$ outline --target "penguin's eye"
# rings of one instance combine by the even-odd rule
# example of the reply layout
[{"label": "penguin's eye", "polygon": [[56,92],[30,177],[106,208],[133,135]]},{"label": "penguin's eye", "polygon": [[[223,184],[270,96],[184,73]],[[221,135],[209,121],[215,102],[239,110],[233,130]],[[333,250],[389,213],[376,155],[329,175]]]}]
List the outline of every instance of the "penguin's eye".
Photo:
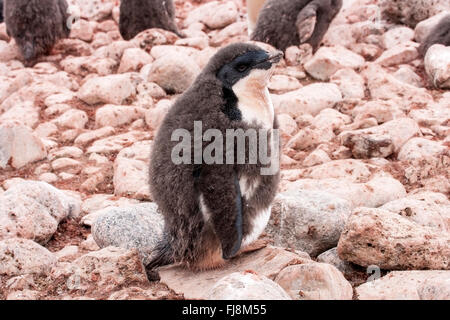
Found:
[{"label": "penguin's eye", "polygon": [[237,66],[236,69],[237,71],[242,72],[246,71],[248,67],[244,64],[241,64]]}]

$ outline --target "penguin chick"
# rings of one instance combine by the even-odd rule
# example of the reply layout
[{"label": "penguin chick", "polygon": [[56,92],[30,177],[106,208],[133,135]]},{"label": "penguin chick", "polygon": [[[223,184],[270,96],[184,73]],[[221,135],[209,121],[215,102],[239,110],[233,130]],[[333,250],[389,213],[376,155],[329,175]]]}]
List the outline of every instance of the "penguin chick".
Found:
[{"label": "penguin chick", "polygon": [[425,56],[429,48],[435,44],[441,44],[445,46],[450,46],[450,13],[442,18],[436,26],[432,29],[419,48],[419,52],[420,52],[422,56]]},{"label": "penguin chick", "polygon": [[68,6],[66,0],[4,0],[4,17],[8,34],[14,38],[24,58],[28,62],[32,62],[40,56],[48,54],[54,45],[58,40],[69,36],[70,31],[67,25],[68,15]]},{"label": "penguin chick", "polygon": [[248,30],[249,37],[253,32],[254,30],[257,22],[258,16],[266,1],[267,0],[247,0],[246,2],[247,10]]},{"label": "penguin chick", "polygon": [[259,15],[255,31],[251,36],[252,40],[268,43],[280,50],[284,51],[291,46],[297,46],[306,43],[310,44],[315,52],[318,48],[330,24],[341,8],[343,0],[268,0]]},{"label": "penguin chick", "polygon": [[[279,162],[278,136],[273,131],[278,128],[267,85],[276,65],[282,57],[282,52],[269,53],[254,45],[238,43],[223,48],[212,58],[191,87],[172,106],[162,123],[154,141],[150,169],[150,179],[151,193],[165,219],[165,238],[159,244],[147,269],[151,271],[159,266],[172,263],[180,263],[193,270],[204,270],[219,267],[258,238],[263,231],[270,217],[271,203],[275,195],[279,180],[279,166],[272,174],[262,175],[260,169],[270,167]],[[257,132],[258,144],[265,141],[270,153],[270,164],[265,164],[259,159],[252,164],[248,161],[249,143],[245,146],[245,163],[239,165],[236,159],[239,152],[235,152],[231,164],[226,158],[225,143],[227,130],[240,130],[246,131],[252,129]],[[224,138],[217,143],[225,148],[222,155],[217,150],[213,153],[220,159],[214,163],[194,162],[195,122],[200,122],[204,133],[211,129]],[[188,150],[182,152],[183,157],[187,156],[188,164],[175,164],[172,157],[179,141],[173,141],[173,133],[181,129],[190,134]],[[208,138],[204,134],[201,147],[206,152]],[[264,135],[257,130],[264,128],[268,134]]]},{"label": "penguin chick", "polygon": [[153,28],[158,28],[173,32],[182,38],[182,35],[179,31],[175,22],[175,7],[172,0],[121,0],[120,9],[119,29],[122,36],[125,40],[129,40],[133,38],[142,31]]}]

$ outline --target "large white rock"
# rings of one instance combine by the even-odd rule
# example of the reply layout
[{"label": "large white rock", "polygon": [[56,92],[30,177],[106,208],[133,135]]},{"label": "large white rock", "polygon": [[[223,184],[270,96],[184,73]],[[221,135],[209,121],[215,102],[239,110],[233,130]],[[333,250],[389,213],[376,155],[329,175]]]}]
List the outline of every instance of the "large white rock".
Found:
[{"label": "large white rock", "polygon": [[299,250],[315,256],[337,245],[341,233],[345,226],[347,219],[351,213],[351,204],[345,200],[323,191],[295,190],[291,190],[286,192],[278,194],[274,202],[272,210],[272,217],[266,230],[273,238],[275,245]]},{"label": "large white rock", "polygon": [[328,108],[332,108],[338,103],[342,101],[342,95],[337,85],[329,83],[315,83],[291,92],[286,93],[278,96],[272,94],[275,109],[278,114],[285,113],[295,118],[303,114],[310,114],[314,116],[324,109]]},{"label": "large white rock", "polygon": [[420,129],[418,125],[414,120],[405,117],[389,121],[379,126],[353,131],[345,131],[340,134],[339,137],[343,145],[349,147],[352,151],[353,155],[358,158],[386,157],[394,152],[398,152],[403,145],[410,139],[419,133]]},{"label": "large white rock", "polygon": [[288,190],[315,190],[329,193],[346,200],[350,202],[353,208],[361,206],[366,207],[378,207],[386,203],[406,196],[406,191],[404,187],[399,181],[389,177],[376,177],[365,183],[354,183],[345,178],[337,179],[330,178],[328,179],[300,179],[287,185]]},{"label": "large white rock", "polygon": [[364,79],[357,73],[353,69],[347,68],[345,69],[341,69],[331,76],[330,81],[338,85],[342,93],[344,99],[348,100],[357,99],[363,99],[365,96],[365,86]]},{"label": "large white rock", "polygon": [[362,67],[365,61],[363,57],[341,46],[336,46],[332,47],[322,47],[315,53],[314,57],[305,63],[305,70],[313,77],[318,80],[327,81],[338,69],[349,68],[356,69]]},{"label": "large white rock", "polygon": [[324,263],[308,263],[304,264],[289,266],[282,270],[275,280],[293,299],[298,300],[351,300],[353,295],[353,290],[351,284],[344,278],[343,274],[332,265]]},{"label": "large white rock", "polygon": [[85,102],[89,104],[106,103],[120,105],[128,98],[135,93],[136,90],[131,81],[129,75],[123,74],[125,75],[111,75],[109,76],[92,78],[82,85],[78,93],[78,97]]},{"label": "large white rock", "polygon": [[24,181],[13,184],[7,191],[0,195],[0,239],[18,237],[30,239],[40,243],[46,243],[56,231],[58,224],[64,219],[70,216],[77,216],[80,211],[81,202],[79,200],[69,196],[61,191],[46,183],[34,181]]},{"label": "large white rock", "polygon": [[56,256],[45,248],[33,241],[24,239],[13,238],[0,241],[0,275],[15,276],[29,274],[37,274],[39,275],[48,273],[53,265],[56,263]]},{"label": "large white rock", "polygon": [[216,29],[223,28],[233,23],[237,20],[238,16],[238,11],[235,2],[231,1],[211,1],[189,12],[184,22],[185,27],[195,23],[200,22],[204,23],[207,26],[212,29]]},{"label": "large white rock", "polygon": [[435,141],[423,138],[413,138],[406,143],[400,150],[398,155],[398,159],[404,161],[409,160],[413,160],[422,158],[430,156],[434,156],[436,157],[444,153],[448,149],[440,143]]},{"label": "large white rock", "polygon": [[233,273],[219,280],[207,294],[207,299],[210,300],[291,300],[288,294],[276,283],[266,277],[251,273]]},{"label": "large white rock", "polygon": [[396,213],[424,227],[431,227],[441,231],[447,232],[450,231],[450,202],[444,194],[426,191],[422,191],[408,196],[407,197],[389,202],[379,208]]},{"label": "large white rock", "polygon": [[96,110],[95,121],[96,127],[118,127],[132,122],[138,119],[144,118],[145,109],[140,107],[128,106],[106,105]]},{"label": "large white rock", "polygon": [[428,49],[425,58],[425,69],[432,82],[436,87],[443,88],[450,88],[450,47],[439,44],[435,44]]},{"label": "large white rock", "polygon": [[148,281],[145,270],[138,253],[137,250],[129,250],[121,248],[112,247],[108,247],[101,250],[89,253],[79,258],[72,263],[70,267],[70,271],[71,275],[68,277],[67,284],[70,290],[88,290],[104,292],[113,290],[129,284],[144,285],[148,285]]},{"label": "large white rock", "polygon": [[200,69],[193,59],[186,55],[172,53],[156,59],[151,66],[148,81],[155,82],[164,89],[167,93],[182,93],[192,84],[197,76],[200,72]]},{"label": "large white rock", "polygon": [[344,260],[366,267],[373,265],[378,266],[382,269],[392,270],[413,269],[450,269],[450,234],[431,227],[425,227],[398,214],[384,209],[366,208],[357,208],[350,217],[338,245],[339,256]]},{"label": "large white rock", "polygon": [[118,155],[114,163],[114,188],[116,196],[125,196],[140,199],[150,199],[149,178],[149,165],[152,142],[150,141],[142,141],[136,143],[130,147],[122,150]]},{"label": "large white rock", "polygon": [[9,161],[13,168],[18,169],[25,166],[30,163],[41,160],[46,158],[47,152],[42,140],[37,136],[27,127],[22,124],[15,122],[9,122],[0,125],[0,168],[6,168]]},{"label": "large white rock", "polygon": [[419,54],[418,50],[419,44],[411,41],[407,41],[396,45],[383,52],[383,53],[375,62],[385,67],[394,66],[408,63],[418,58]]},{"label": "large white rock", "polygon": [[447,300],[450,298],[450,271],[445,271],[433,270],[431,271],[398,271],[392,272],[385,276],[379,279],[365,283],[356,288],[357,298],[361,300]]},{"label": "large white rock", "polygon": [[385,49],[389,49],[397,45],[408,41],[412,41],[414,38],[414,30],[408,27],[404,26],[397,26],[385,32],[382,37],[383,43]]},{"label": "large white rock", "polygon": [[432,96],[423,88],[417,88],[416,86],[405,83],[397,79],[376,63],[370,63],[363,70],[362,75],[366,80],[369,91],[373,100],[391,100],[403,108],[409,111],[411,106],[419,104],[427,105],[433,102]]}]

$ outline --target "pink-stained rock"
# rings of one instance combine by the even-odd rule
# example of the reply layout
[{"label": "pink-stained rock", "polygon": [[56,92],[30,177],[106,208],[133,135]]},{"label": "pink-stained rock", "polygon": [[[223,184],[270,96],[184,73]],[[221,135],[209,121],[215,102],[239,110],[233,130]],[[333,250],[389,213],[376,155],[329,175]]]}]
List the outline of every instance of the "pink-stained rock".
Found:
[{"label": "pink-stained rock", "polygon": [[200,69],[193,59],[188,56],[185,56],[181,54],[169,54],[156,59],[153,63],[150,69],[148,81],[154,82],[163,88],[166,92],[173,93],[182,93],[192,84],[199,73],[200,73]]},{"label": "pink-stained rock", "polygon": [[49,272],[52,266],[56,263],[56,259],[55,255],[35,242],[30,240],[14,238],[0,241],[0,275],[14,276],[30,274],[45,274]]},{"label": "pink-stained rock", "polygon": [[111,15],[114,5],[113,1],[91,0],[78,0],[76,3],[79,7],[80,16],[85,19],[99,21]]},{"label": "pink-stained rock", "polygon": [[307,156],[303,162],[303,166],[308,167],[310,167],[323,164],[331,161],[331,159],[327,153],[324,150],[317,148]]},{"label": "pink-stained rock", "polygon": [[75,129],[81,129],[85,128],[85,127],[88,122],[88,117],[86,113],[84,111],[76,109],[69,109],[60,116],[54,120],[54,123],[60,127],[64,128]]},{"label": "pink-stained rock", "polygon": [[207,26],[212,29],[216,29],[223,28],[237,21],[238,15],[238,11],[236,5],[233,1],[211,1],[189,12],[184,24],[186,27],[194,23],[199,22],[203,23]]},{"label": "pink-stained rock", "polygon": [[399,68],[393,75],[395,78],[405,83],[421,88],[423,87],[423,81],[421,77],[410,67],[408,65],[404,65]]},{"label": "pink-stained rock", "polygon": [[118,155],[114,163],[114,187],[115,195],[120,196],[125,196],[142,200],[145,199],[147,200],[151,198],[149,186],[149,165],[152,141],[141,141],[128,148],[123,149]]},{"label": "pink-stained rock", "polygon": [[271,79],[268,86],[269,90],[275,93],[280,94],[291,91],[296,90],[302,87],[300,83],[296,78],[284,75],[274,75]]},{"label": "pink-stained rock", "polygon": [[123,53],[119,68],[117,73],[123,73],[128,72],[139,71],[144,65],[152,63],[154,59],[146,52],[144,50],[137,48],[128,48]]},{"label": "pink-stained rock", "polygon": [[242,273],[233,273],[219,280],[209,292],[208,291],[207,298],[209,300],[291,300],[288,294],[276,283],[266,277],[251,273],[240,272]]},{"label": "pink-stained rock", "polygon": [[324,263],[306,263],[287,267],[282,270],[275,280],[293,299],[298,300],[352,300],[353,294],[353,289],[349,282],[344,278],[343,274],[332,265]]},{"label": "pink-stained rock", "polygon": [[427,105],[433,101],[432,96],[425,89],[416,87],[397,80],[394,76],[390,74],[377,64],[371,63],[363,70],[362,75],[366,79],[368,88],[370,92],[372,99],[377,100],[390,100],[396,103],[403,108],[408,109],[415,104]]},{"label": "pink-stained rock", "polygon": [[389,121],[379,126],[366,129],[351,131],[347,131],[340,134],[340,137],[342,144],[350,148],[353,154],[357,158],[361,158],[365,159],[375,157],[386,157],[390,155],[394,152],[398,152],[403,145],[410,139],[419,133],[419,126],[415,121],[409,118],[400,118],[398,119]]},{"label": "pink-stained rock", "polygon": [[419,54],[418,50],[419,44],[411,41],[403,42],[394,46],[383,52],[383,54],[374,62],[386,67],[393,66],[408,63],[418,58]]},{"label": "pink-stained rock", "polygon": [[329,193],[346,200],[350,202],[353,208],[362,206],[367,207],[378,207],[388,202],[405,197],[406,195],[406,191],[403,185],[398,181],[390,177],[376,177],[365,183],[354,183],[345,178],[309,179],[300,179],[287,185],[287,190],[302,190],[321,191]]},{"label": "pink-stained rock", "polygon": [[67,72],[71,74],[82,76],[86,76],[90,73],[95,73],[100,76],[104,76],[112,74],[118,63],[114,59],[108,58],[99,58],[91,56],[85,57],[74,57],[70,56],[60,62],[63,69]]},{"label": "pink-stained rock", "polygon": [[173,103],[169,100],[164,99],[159,101],[155,107],[145,112],[145,120],[150,129],[155,130],[157,130],[162,122],[165,116],[169,110]]},{"label": "pink-stained rock", "polygon": [[88,144],[96,140],[113,135],[115,131],[116,130],[112,127],[105,126],[105,127],[95,130],[84,133],[79,135],[75,140],[75,144],[83,146]]},{"label": "pink-stained rock", "polygon": [[341,46],[336,46],[334,47],[321,47],[316,53],[312,59],[305,64],[305,70],[313,77],[318,80],[327,81],[334,73],[340,69],[346,68],[357,69],[363,66],[365,61],[363,57]]},{"label": "pink-stained rock", "polygon": [[69,158],[59,158],[53,161],[52,162],[52,167],[54,171],[63,171],[69,173],[78,174],[81,170],[81,164],[79,161]]},{"label": "pink-stained rock", "polygon": [[374,101],[369,101],[359,106],[355,107],[352,111],[352,115],[355,119],[354,122],[358,122],[365,119],[370,118],[375,118],[378,124],[380,124],[396,119],[405,117],[405,113],[400,109],[398,105],[394,103],[389,101],[379,100],[372,100]]},{"label": "pink-stained rock", "polygon": [[94,36],[94,32],[92,24],[88,21],[83,19],[80,19],[70,26],[72,26],[70,36],[72,38],[79,39],[87,42],[91,42],[92,41]]},{"label": "pink-stained rock", "polygon": [[427,139],[421,138],[414,138],[410,140],[401,148],[397,158],[401,161],[418,159],[430,156],[438,157],[439,155],[444,153],[448,148],[438,142]]},{"label": "pink-stained rock", "polygon": [[435,87],[446,89],[450,89],[450,48],[440,44],[435,44],[429,48],[425,56],[425,69],[431,81]]},{"label": "pink-stained rock", "polygon": [[388,202],[379,208],[390,211],[398,214],[422,226],[427,227],[434,228],[441,231],[448,232],[450,229],[450,202],[443,193],[423,191],[407,196],[408,197]]},{"label": "pink-stained rock", "polygon": [[383,44],[385,49],[391,49],[391,48],[408,41],[412,41],[414,38],[414,30],[408,27],[404,26],[397,26],[389,30],[382,36],[383,40]]},{"label": "pink-stained rock", "polygon": [[211,45],[216,46],[218,46],[229,39],[236,36],[246,35],[247,33],[247,23],[244,21],[238,21],[236,22],[231,24],[221,30],[216,34],[214,36],[210,41]]},{"label": "pink-stained rock", "polygon": [[113,247],[108,247],[101,250],[89,253],[79,258],[72,263],[69,268],[69,276],[66,282],[70,290],[85,290],[89,289],[102,292],[109,291],[127,285],[148,285],[148,280],[145,271],[137,251]]},{"label": "pink-stained rock", "polygon": [[8,76],[0,76],[0,104],[9,96],[24,86],[30,84],[32,81],[32,75],[28,71],[24,71],[20,71],[14,72],[9,73]]},{"label": "pink-stained rock", "polygon": [[437,229],[423,226],[397,214],[383,209],[367,208],[357,208],[350,217],[339,241],[338,248],[339,255],[342,259],[365,267],[375,265],[383,269],[393,270],[412,269],[433,269],[437,270],[450,268],[450,237],[448,232],[443,232]]},{"label": "pink-stained rock", "polygon": [[291,190],[278,194],[274,201],[272,211],[272,218],[266,230],[267,233],[272,236],[275,245],[302,251],[314,256],[316,256],[323,252],[336,246],[338,242],[340,235],[351,212],[351,203],[335,195],[326,192],[296,189]]},{"label": "pink-stained rock", "polygon": [[108,154],[121,151],[124,147],[129,145],[135,142],[145,140],[149,138],[150,134],[146,132],[138,131],[129,131],[129,132],[122,134],[114,136],[110,136],[96,141],[87,150],[88,153],[93,153]]},{"label": "pink-stained rock", "polygon": [[364,79],[352,69],[348,68],[344,69],[341,69],[334,74],[330,78],[330,82],[337,84],[342,93],[344,99],[346,100],[363,99],[365,96],[365,86]]},{"label": "pink-stained rock", "polygon": [[22,104],[20,104],[11,108],[0,116],[0,123],[14,122],[22,124],[30,128],[34,128],[39,122],[39,109],[30,102],[26,101]]},{"label": "pink-stained rock", "polygon": [[429,271],[394,271],[383,277],[363,284],[356,288],[356,292],[358,300],[446,300],[449,298],[450,280],[450,271],[431,270]]},{"label": "pink-stained rock", "polygon": [[123,74],[125,75],[113,75],[93,78],[87,81],[80,89],[78,93],[78,97],[85,102],[89,104],[106,103],[120,105],[128,98],[137,91],[131,82],[129,75]]},{"label": "pink-stained rock", "polygon": [[0,167],[5,169],[9,162],[9,160],[12,167],[18,169],[30,163],[41,160],[46,158],[47,152],[41,139],[34,134],[29,128],[19,123],[10,122],[0,125]]},{"label": "pink-stained rock", "polygon": [[295,118],[303,114],[310,114],[314,116],[324,109],[328,108],[332,108],[338,103],[342,101],[342,95],[337,85],[328,83],[315,83],[296,90],[278,96],[272,95],[276,113],[285,113]]},{"label": "pink-stained rock", "polygon": [[[161,278],[161,282],[177,293],[183,294],[186,299],[207,299],[209,292],[219,280],[234,273],[251,272],[256,275],[263,276],[273,281],[286,266],[313,261],[303,255],[302,256],[276,247],[269,246],[263,249],[249,253],[242,254],[231,260],[223,267],[219,269],[200,272],[192,272],[180,266],[170,266],[159,269],[159,274]],[[179,279],[184,279],[184,281],[179,281]]]},{"label": "pink-stained rock", "polygon": [[138,119],[143,118],[145,113],[145,109],[138,107],[128,106],[124,106],[106,105],[96,110],[95,123],[96,127],[116,127],[130,123]]}]

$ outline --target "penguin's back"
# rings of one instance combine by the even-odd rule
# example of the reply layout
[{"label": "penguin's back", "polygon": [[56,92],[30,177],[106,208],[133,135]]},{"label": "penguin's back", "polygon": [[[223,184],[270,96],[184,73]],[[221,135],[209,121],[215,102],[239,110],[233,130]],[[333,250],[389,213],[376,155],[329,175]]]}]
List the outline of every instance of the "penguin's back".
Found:
[{"label": "penguin's back", "polygon": [[253,40],[268,43],[277,48],[283,51],[290,46],[298,45],[300,41],[298,32],[296,26],[297,17],[299,13],[311,0],[299,0],[295,1],[291,0],[268,0],[260,13],[255,30],[251,37]]}]

